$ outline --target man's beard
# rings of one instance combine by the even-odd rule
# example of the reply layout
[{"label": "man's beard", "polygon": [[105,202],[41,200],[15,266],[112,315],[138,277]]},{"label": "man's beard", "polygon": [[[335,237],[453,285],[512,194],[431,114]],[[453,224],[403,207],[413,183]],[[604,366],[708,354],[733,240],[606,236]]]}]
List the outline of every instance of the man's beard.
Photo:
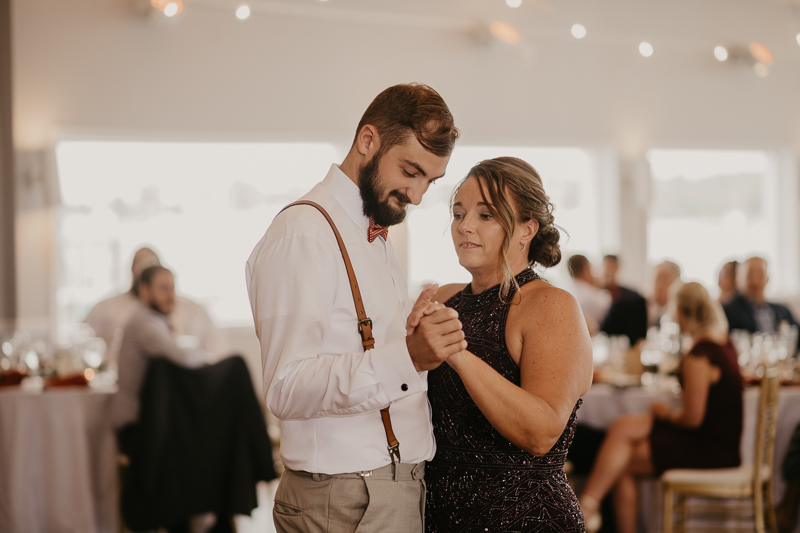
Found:
[{"label": "man's beard", "polygon": [[[406,206],[412,202],[407,195],[397,190],[389,192],[385,199],[381,202],[380,198],[384,195],[384,189],[380,183],[380,177],[378,171],[379,164],[382,154],[378,153],[363,167],[359,171],[359,189],[362,200],[363,212],[366,216],[371,217],[376,224],[387,227],[402,223],[406,215]],[[395,197],[401,205],[400,209],[393,207],[390,203],[391,197]]]}]

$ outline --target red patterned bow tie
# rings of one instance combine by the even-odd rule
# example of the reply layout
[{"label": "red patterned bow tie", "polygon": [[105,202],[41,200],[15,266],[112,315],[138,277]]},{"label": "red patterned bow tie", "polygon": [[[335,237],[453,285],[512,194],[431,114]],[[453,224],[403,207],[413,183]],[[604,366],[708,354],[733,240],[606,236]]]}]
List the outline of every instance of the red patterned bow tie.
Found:
[{"label": "red patterned bow tie", "polygon": [[388,238],[388,227],[377,225],[374,221],[372,217],[370,217],[370,224],[368,230],[368,235],[367,235],[369,243],[371,243],[379,236],[383,237],[384,241]]}]

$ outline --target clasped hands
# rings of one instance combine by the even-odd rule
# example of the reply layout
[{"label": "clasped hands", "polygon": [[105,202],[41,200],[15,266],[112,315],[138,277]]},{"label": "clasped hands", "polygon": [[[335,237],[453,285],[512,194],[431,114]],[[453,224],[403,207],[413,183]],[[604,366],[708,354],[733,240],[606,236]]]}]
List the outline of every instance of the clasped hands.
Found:
[{"label": "clasped hands", "polygon": [[446,307],[442,304],[431,300],[438,289],[438,285],[434,285],[421,292],[407,320],[407,335],[406,340],[409,353],[417,371],[433,370],[450,357],[465,350],[467,346],[461,323],[458,319],[458,314],[454,309]]}]

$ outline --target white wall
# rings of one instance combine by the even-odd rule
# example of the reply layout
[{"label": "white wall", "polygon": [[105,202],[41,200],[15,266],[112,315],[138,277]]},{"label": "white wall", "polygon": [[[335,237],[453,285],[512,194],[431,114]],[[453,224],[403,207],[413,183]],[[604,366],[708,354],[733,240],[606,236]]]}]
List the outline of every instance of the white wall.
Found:
[{"label": "white wall", "polygon": [[[795,160],[800,147],[800,48],[794,40],[800,19],[789,3],[771,0],[655,1],[613,0],[527,1],[519,10],[509,10],[501,0],[387,0],[379,6],[366,0],[254,2],[254,16],[244,24],[233,17],[234,1],[189,0],[181,20],[168,24],[137,17],[128,0],[17,0],[13,2],[15,144],[18,150],[47,150],[60,134],[131,138],[313,140],[348,143],[362,111],[379,90],[397,82],[420,81],[432,85],[445,97],[468,144],[582,145],[610,150],[618,157],[621,180],[616,183],[620,215],[603,237],[620,245],[631,282],[643,281],[646,191],[639,170],[649,147],[760,148],[778,150]],[[758,79],[749,67],[718,63],[710,54],[714,44],[746,44],[755,39],[774,50],[777,62],[766,79]],[[52,227],[53,215],[30,216],[25,211],[43,207],[31,204],[20,213],[18,235],[44,243],[20,258],[20,270],[36,260],[52,265],[55,258],[45,253],[54,237],[43,228]],[[524,43],[513,50],[479,43],[472,28],[500,16],[520,27]],[[53,268],[21,279],[20,298],[43,303],[42,287],[52,287]],[[590,34],[580,42],[567,33],[574,21],[585,24]],[[647,38],[657,50],[649,60],[637,54],[638,42]],[[798,204],[796,185],[789,201]],[[37,306],[26,313],[48,314]]]}]

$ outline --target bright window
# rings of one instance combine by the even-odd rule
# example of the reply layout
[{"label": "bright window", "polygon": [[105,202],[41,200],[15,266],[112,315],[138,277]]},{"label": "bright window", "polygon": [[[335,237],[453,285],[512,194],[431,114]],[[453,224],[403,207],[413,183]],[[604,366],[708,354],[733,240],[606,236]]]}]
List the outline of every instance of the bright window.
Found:
[{"label": "bright window", "polygon": [[179,293],[205,305],[219,326],[253,325],[244,276],[245,261],[281,207],[303,195],[325,176],[331,164],[342,159],[333,145],[318,143],[173,143],[64,141],[58,144],[56,151],[63,206],[59,227],[60,275],[57,302],[60,322],[80,321],[97,301],[130,288],[130,266],[133,253],[143,245],[153,246],[164,264],[175,271]]},{"label": "bright window", "polygon": [[[408,241],[409,287],[414,296],[424,284],[435,282],[441,283],[469,282],[470,274],[459,265],[450,234],[449,200],[454,187],[468,172],[470,168],[482,160],[502,156],[513,156],[525,160],[535,168],[542,178],[545,189],[555,207],[555,223],[566,230],[569,236],[562,234],[561,242],[564,259],[572,253],[584,253],[595,256],[601,254],[598,196],[593,162],[588,152],[575,148],[544,148],[520,147],[467,146],[457,145],[453,153],[445,176],[429,189],[420,206],[413,208],[408,218]],[[557,283],[564,281],[566,274],[563,265],[546,273],[547,278]]]},{"label": "bright window", "polygon": [[769,261],[773,283],[769,284],[773,291],[783,285],[778,243],[780,212],[777,200],[777,180],[773,158],[765,151],[685,150],[653,150],[648,153],[652,177],[651,205],[648,226],[648,259],[653,264],[664,259],[674,260],[681,265],[685,278],[701,281],[714,295],[717,290],[717,274],[722,263],[733,259],[742,260],[753,255],[760,255]]}]

